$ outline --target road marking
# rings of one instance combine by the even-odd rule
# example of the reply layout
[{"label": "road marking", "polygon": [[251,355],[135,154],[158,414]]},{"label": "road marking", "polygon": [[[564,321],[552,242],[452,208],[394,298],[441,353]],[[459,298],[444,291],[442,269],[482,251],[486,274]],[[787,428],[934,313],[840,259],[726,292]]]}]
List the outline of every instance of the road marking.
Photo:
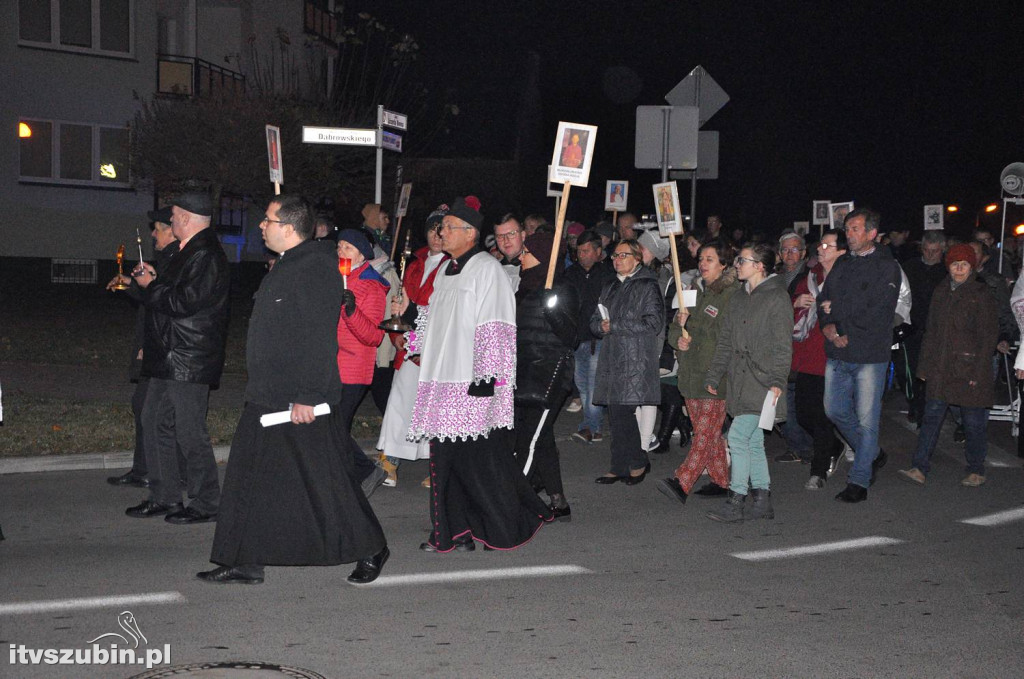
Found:
[{"label": "road marking", "polygon": [[901,544],[903,540],[878,536],[871,536],[863,538],[816,544],[790,548],[733,553],[731,556],[744,560],[753,561],[761,561],[823,554],[879,546]]},{"label": "road marking", "polygon": [[178,591],[147,594],[125,595],[63,599],[0,604],[0,615],[12,615],[98,608],[118,607],[145,604],[161,604],[186,603],[187,599]]},{"label": "road marking", "polygon": [[994,526],[1019,520],[1024,519],[1024,507],[1015,509],[1007,510],[977,517],[961,520],[961,523],[980,526]]},{"label": "road marking", "polygon": [[465,581],[475,581],[520,578],[561,576],[593,573],[589,569],[574,565],[562,565],[560,566],[546,566],[452,571],[436,573],[421,573],[404,575],[384,576],[367,585],[357,585],[361,587],[378,587],[446,583]]}]

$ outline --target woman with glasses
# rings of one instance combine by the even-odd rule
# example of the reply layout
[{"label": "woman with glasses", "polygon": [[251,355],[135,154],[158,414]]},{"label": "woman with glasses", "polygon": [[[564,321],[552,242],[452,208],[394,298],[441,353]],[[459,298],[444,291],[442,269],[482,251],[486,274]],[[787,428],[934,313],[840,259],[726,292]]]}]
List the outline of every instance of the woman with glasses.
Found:
[{"label": "woman with glasses", "polygon": [[612,437],[611,470],[595,480],[600,484],[610,484],[621,481],[630,486],[642,482],[650,468],[646,451],[641,442],[635,411],[638,406],[660,404],[659,359],[665,332],[663,301],[656,273],[643,265],[641,247],[635,239],[626,239],[617,244],[611,257],[616,276],[602,291],[597,309],[590,321],[591,332],[602,339],[598,361],[593,403],[608,406]]},{"label": "woman with glasses", "polygon": [[[792,353],[793,312],[784,277],[771,273],[777,257],[771,247],[764,243],[748,244],[741,249],[734,262],[738,279],[745,284],[733,297],[722,320],[714,355],[705,378],[705,387],[708,393],[717,396],[723,379],[726,380],[726,407],[733,420],[728,436],[731,464],[729,497],[721,508],[707,513],[708,518],[722,522],[738,522],[745,519],[774,518],[770,495],[770,478],[759,421],[768,393],[776,406],[775,421],[785,419],[785,398],[779,398],[786,388]],[[744,509],[747,493],[753,497],[752,506]]]}]

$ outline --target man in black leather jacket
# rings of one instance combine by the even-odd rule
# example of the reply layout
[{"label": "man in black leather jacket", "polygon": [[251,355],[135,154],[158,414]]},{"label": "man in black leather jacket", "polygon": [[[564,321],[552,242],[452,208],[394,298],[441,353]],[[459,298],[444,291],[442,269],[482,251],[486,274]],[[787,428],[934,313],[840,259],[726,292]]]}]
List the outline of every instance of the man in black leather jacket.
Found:
[{"label": "man in black leather jacket", "polygon": [[[229,271],[227,258],[211,226],[212,202],[208,194],[186,193],[172,201],[171,227],[181,246],[158,275],[151,265],[143,265],[134,274],[139,286],[145,290],[146,321],[142,376],[151,378],[143,413],[145,443],[150,483],[150,499],[125,511],[130,516],[141,518],[163,515],[169,523],[190,524],[215,520],[220,498],[217,468],[205,421],[211,384],[218,384],[223,366],[229,308]],[[182,506],[176,445],[187,460],[189,507]]]}]

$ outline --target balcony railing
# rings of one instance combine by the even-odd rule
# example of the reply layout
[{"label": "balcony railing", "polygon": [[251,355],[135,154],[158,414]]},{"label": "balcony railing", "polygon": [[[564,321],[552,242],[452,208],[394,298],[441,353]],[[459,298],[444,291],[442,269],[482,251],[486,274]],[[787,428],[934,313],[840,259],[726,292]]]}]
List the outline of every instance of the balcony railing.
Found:
[{"label": "balcony railing", "polygon": [[245,75],[195,57],[160,54],[157,57],[157,92],[163,94],[206,97],[243,94],[245,90]]}]

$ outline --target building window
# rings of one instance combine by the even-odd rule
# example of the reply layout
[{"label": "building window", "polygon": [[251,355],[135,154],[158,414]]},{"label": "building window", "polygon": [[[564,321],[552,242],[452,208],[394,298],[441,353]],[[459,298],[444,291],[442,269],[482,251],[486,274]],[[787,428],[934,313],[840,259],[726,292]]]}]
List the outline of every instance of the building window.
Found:
[{"label": "building window", "polygon": [[21,119],[19,123],[20,148],[19,181],[120,188],[127,188],[130,184],[129,161],[130,132],[128,128],[60,121]]},{"label": "building window", "polygon": [[19,42],[24,45],[79,52],[118,56],[133,56],[134,0],[19,0]]}]

